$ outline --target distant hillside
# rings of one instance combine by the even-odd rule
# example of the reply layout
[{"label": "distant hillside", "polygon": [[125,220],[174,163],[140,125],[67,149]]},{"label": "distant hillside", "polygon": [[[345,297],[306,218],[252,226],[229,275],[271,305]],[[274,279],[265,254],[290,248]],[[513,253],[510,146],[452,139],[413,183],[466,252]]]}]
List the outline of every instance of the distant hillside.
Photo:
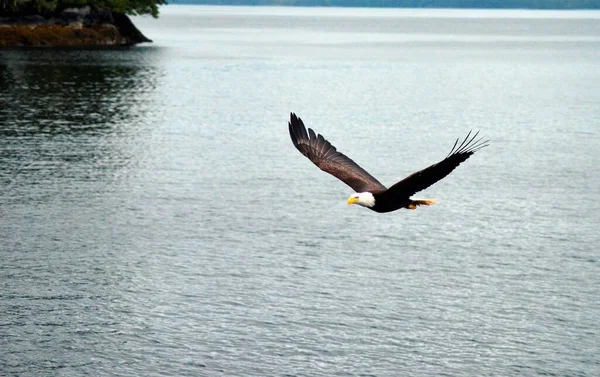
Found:
[{"label": "distant hillside", "polygon": [[325,6],[348,7],[385,7],[408,8],[488,8],[511,9],[600,9],[600,0],[170,0],[169,4],[194,4],[217,5],[269,5],[292,6]]}]

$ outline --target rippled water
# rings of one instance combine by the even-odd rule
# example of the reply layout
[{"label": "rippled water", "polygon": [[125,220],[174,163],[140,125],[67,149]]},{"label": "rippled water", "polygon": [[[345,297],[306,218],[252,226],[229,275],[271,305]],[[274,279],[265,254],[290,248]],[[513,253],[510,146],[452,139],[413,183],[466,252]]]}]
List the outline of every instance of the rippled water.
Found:
[{"label": "rippled water", "polygon": [[[168,6],[158,21],[139,17],[135,22],[156,43],[124,50],[3,50],[0,58],[0,373],[8,376],[295,375],[598,375],[600,371],[600,263],[598,254],[600,215],[600,14],[596,12],[456,11],[196,7]],[[493,143],[420,196],[441,198],[436,206],[381,215],[344,203],[352,190],[316,168],[290,145],[286,122],[292,110],[387,185],[444,157],[456,139],[477,128]]]}]

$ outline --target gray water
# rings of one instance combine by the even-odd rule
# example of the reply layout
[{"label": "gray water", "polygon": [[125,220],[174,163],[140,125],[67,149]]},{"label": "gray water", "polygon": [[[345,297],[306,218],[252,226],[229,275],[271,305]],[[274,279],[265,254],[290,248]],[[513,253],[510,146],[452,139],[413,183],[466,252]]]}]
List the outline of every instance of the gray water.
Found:
[{"label": "gray water", "polygon": [[[135,22],[154,43],[127,50],[4,50],[0,54],[0,376],[141,376],[526,375],[589,376],[600,375],[600,12],[568,12],[190,7],[164,6],[160,19],[136,18]],[[306,122],[387,185],[444,158],[456,139],[477,128],[492,142],[446,178],[418,195],[441,199],[436,206],[380,215],[345,202],[353,190],[315,167],[292,147],[286,126],[292,110]]]}]

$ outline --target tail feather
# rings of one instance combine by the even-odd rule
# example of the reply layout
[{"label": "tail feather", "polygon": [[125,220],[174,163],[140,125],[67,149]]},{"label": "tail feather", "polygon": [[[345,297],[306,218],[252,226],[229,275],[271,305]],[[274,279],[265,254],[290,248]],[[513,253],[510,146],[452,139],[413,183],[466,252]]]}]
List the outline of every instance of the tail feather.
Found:
[{"label": "tail feather", "polygon": [[411,199],[411,203],[408,205],[408,209],[414,210],[419,206],[423,205],[427,206],[431,206],[437,202],[437,199]]}]

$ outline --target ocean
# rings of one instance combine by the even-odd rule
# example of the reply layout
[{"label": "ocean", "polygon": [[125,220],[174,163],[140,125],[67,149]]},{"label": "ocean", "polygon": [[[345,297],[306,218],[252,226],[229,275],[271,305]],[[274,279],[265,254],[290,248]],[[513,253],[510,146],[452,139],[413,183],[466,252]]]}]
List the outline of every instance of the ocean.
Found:
[{"label": "ocean", "polygon": [[[180,6],[162,6],[160,18],[134,17],[134,23],[155,43],[120,49],[9,49],[0,53],[0,376],[449,376],[513,375],[598,376],[600,369],[600,11],[449,10]],[[379,214],[345,203],[353,190],[315,166],[292,146],[286,126],[292,112],[387,186],[446,157],[456,139],[475,129],[492,141],[443,180],[414,196],[440,199],[436,206]]]}]

